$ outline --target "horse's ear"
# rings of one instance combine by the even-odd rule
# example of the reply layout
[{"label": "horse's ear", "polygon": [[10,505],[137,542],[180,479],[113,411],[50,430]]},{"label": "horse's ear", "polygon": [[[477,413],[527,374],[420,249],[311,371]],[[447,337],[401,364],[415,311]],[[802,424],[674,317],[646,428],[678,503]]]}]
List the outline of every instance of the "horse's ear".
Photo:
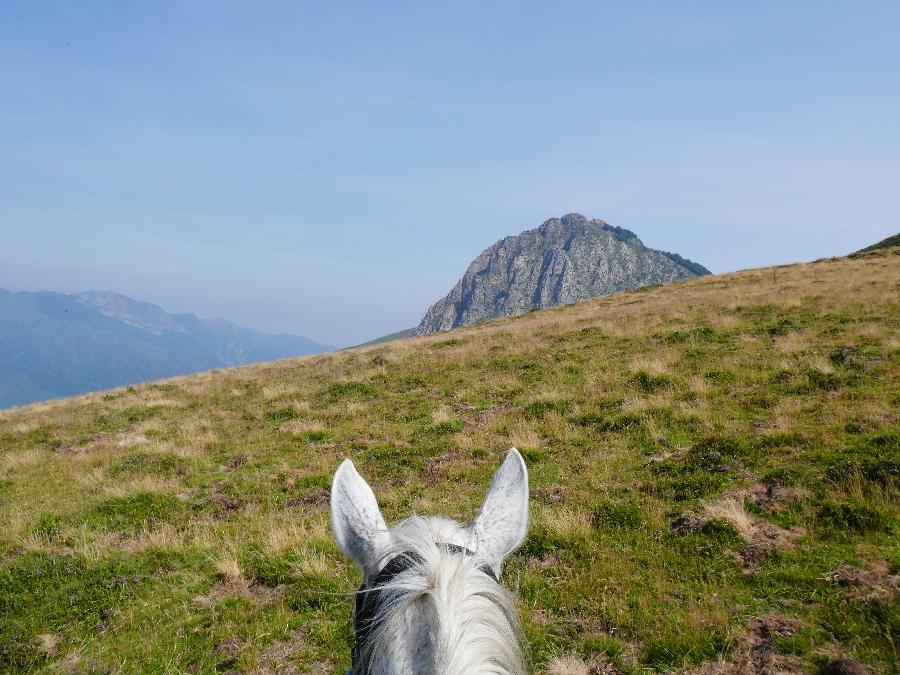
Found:
[{"label": "horse's ear", "polygon": [[377,571],[380,553],[389,537],[388,530],[371,487],[359,474],[350,460],[346,458],[336,472],[333,480],[330,499],[332,527],[335,538],[342,551],[361,566],[368,572]]},{"label": "horse's ear", "polygon": [[528,523],[528,501],[529,497],[527,468],[522,457],[515,448],[511,448],[502,464],[494,474],[489,490],[479,513],[473,521],[472,528],[477,539],[478,552],[490,562],[498,566],[502,559],[520,545],[525,539]]}]

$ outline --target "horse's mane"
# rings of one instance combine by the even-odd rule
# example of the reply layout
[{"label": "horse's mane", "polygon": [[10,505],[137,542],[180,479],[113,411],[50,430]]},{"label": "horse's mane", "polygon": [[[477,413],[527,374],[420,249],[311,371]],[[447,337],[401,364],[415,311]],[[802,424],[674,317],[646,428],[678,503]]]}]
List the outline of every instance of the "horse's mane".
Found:
[{"label": "horse's mane", "polygon": [[[407,642],[413,651],[406,657],[416,671],[453,675],[471,674],[523,675],[525,671],[520,638],[521,632],[513,595],[478,567],[485,563],[478,556],[455,553],[435,542],[435,533],[428,518],[413,516],[394,530],[392,548],[386,558],[410,552],[415,554],[413,564],[380,588],[380,599],[372,618],[370,636],[361,650],[357,673],[396,673],[397,645]],[[427,637],[428,645],[415,644],[411,629]]]}]

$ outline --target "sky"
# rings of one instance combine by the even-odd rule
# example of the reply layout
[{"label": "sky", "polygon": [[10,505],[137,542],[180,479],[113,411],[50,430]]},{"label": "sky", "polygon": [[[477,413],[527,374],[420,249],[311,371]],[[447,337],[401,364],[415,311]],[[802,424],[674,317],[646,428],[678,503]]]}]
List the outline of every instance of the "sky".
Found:
[{"label": "sky", "polygon": [[845,254],[900,231],[900,2],[884,2],[432,2],[10,1],[0,4],[0,287],[15,290],[111,290],[176,311],[224,317],[260,330],[300,334],[343,347],[417,324],[429,305],[449,291],[475,256],[497,240],[573,211],[635,231],[648,246],[677,252],[720,272]]}]

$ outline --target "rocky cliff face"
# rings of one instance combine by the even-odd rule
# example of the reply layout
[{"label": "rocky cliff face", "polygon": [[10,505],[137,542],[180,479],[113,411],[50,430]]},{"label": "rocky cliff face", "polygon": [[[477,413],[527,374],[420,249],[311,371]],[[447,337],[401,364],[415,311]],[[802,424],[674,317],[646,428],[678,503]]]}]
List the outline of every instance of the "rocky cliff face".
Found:
[{"label": "rocky cliff face", "polygon": [[540,227],[503,239],[481,253],[470,265],[463,277],[446,296],[429,309],[416,330],[416,334],[426,334],[538,308],[545,308],[651,284],[682,279],[710,273],[705,267],[677,255],[648,248],[630,231],[573,213],[546,221]]}]

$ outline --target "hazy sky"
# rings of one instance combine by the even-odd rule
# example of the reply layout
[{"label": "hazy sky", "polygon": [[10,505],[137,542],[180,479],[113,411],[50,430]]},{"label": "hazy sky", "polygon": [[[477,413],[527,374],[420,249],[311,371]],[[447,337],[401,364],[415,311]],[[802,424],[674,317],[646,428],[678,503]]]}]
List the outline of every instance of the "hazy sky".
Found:
[{"label": "hazy sky", "polygon": [[17,290],[114,290],[174,311],[226,317],[263,330],[293,332],[343,346],[417,324],[427,307],[450,289],[476,254],[499,239],[573,210],[634,230],[649,246],[674,250],[718,272],[846,253],[900,231],[900,2],[416,2],[31,2],[12,0],[0,4],[0,286]]}]

